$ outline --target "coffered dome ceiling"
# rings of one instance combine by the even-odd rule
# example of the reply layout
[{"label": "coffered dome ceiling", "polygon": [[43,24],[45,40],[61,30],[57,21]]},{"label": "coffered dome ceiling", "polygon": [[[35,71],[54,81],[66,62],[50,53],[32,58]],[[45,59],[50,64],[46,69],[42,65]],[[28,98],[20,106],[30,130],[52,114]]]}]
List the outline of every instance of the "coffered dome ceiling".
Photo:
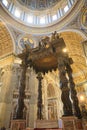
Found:
[{"label": "coffered dome ceiling", "polygon": [[[47,28],[44,28],[46,27],[50,27],[49,31],[51,32],[51,27],[53,31],[53,26],[57,26],[54,28],[58,28],[57,31],[60,28],[64,28],[62,27],[66,25],[65,24],[72,20],[72,19],[79,11],[83,5],[84,4],[84,0],[52,0],[1,0],[1,4],[10,16],[7,20],[12,21],[11,18],[15,19],[16,23],[16,27],[20,22],[22,27],[24,25],[28,27],[28,32],[32,33],[32,32],[35,34],[35,33],[39,33],[38,28],[39,30],[40,28],[40,33],[44,31],[47,32]],[[33,31],[32,30],[32,27],[34,27]],[[45,29],[41,29],[41,28],[45,27],[43,28]],[[6,19],[6,14],[5,17]]]},{"label": "coffered dome ceiling", "polygon": [[19,3],[27,7],[28,8],[32,9],[33,10],[43,10],[51,7],[55,5],[56,3],[57,5],[57,2],[61,1],[59,0],[18,0]]}]

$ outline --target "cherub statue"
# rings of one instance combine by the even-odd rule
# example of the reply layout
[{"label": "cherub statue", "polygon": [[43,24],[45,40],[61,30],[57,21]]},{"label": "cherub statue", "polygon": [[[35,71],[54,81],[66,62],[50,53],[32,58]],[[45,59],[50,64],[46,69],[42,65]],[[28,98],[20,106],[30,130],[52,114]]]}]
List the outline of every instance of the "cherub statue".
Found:
[{"label": "cherub statue", "polygon": [[55,33],[52,33],[51,40],[51,42],[55,40]]},{"label": "cherub statue", "polygon": [[41,44],[42,42],[43,47],[46,47],[47,43],[48,45],[50,41],[48,36],[44,37],[46,38],[41,39]]},{"label": "cherub statue", "polygon": [[55,39],[59,39],[59,35],[56,31],[54,32],[55,38]]},{"label": "cherub statue", "polygon": [[52,33],[51,40],[51,42],[57,39],[59,39],[59,34],[55,31],[56,32]]}]

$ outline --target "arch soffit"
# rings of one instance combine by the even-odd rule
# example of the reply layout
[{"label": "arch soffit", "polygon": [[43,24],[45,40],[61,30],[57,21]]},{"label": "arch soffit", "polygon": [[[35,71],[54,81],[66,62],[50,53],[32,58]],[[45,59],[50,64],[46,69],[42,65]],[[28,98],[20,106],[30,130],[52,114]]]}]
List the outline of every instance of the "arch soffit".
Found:
[{"label": "arch soffit", "polygon": [[16,52],[15,51],[15,43],[12,35],[9,28],[8,27],[5,22],[1,19],[0,20],[0,51],[1,49],[0,53],[1,52],[0,56],[2,56],[12,53]]},{"label": "arch soffit", "polygon": [[59,31],[59,33],[68,32],[70,32],[75,33],[79,35],[85,40],[87,40],[87,37],[85,32],[84,32],[80,29],[73,29],[67,28],[69,29],[64,29]]}]

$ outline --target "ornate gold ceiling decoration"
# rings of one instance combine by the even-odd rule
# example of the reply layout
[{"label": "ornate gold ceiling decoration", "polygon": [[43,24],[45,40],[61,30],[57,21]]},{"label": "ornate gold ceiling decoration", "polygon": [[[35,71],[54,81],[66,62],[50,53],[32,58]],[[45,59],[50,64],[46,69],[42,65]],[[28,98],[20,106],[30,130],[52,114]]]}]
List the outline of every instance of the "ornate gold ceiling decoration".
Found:
[{"label": "ornate gold ceiling decoration", "polygon": [[86,61],[84,55],[82,43],[83,39],[80,34],[73,32],[65,32],[61,33],[61,38],[62,36],[66,44],[68,52],[70,57],[72,57],[72,58],[74,62],[72,65],[73,72],[74,76],[75,83],[78,84],[80,82],[86,81],[87,79],[87,70]]},{"label": "ornate gold ceiling decoration", "polygon": [[13,50],[12,40],[10,35],[7,29],[3,23],[4,22],[0,21],[0,56],[1,56],[11,53]]},{"label": "ornate gold ceiling decoration", "polygon": [[87,6],[85,7],[83,7],[82,12],[81,19],[82,25],[85,26],[83,27],[87,29]]},{"label": "ornate gold ceiling decoration", "polygon": [[61,0],[18,0],[21,4],[33,10],[43,10],[49,8],[53,6],[58,2]]}]

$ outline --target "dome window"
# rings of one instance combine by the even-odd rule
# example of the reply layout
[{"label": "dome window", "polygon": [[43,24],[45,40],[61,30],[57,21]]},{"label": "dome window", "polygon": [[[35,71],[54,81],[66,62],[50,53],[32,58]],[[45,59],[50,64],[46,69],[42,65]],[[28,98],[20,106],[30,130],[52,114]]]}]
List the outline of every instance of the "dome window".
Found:
[{"label": "dome window", "polygon": [[28,24],[29,23],[33,23],[33,16],[28,16],[27,19]]},{"label": "dome window", "polygon": [[2,0],[2,3],[5,4],[3,5],[7,7],[8,5],[8,1],[6,0]]},{"label": "dome window", "polygon": [[57,15],[56,14],[52,16],[52,20],[54,21],[57,20]]},{"label": "dome window", "polygon": [[40,24],[45,24],[45,17],[41,17],[40,20]]},{"label": "dome window", "polygon": [[64,12],[66,13],[69,9],[68,5],[67,4],[64,8]]},{"label": "dome window", "polygon": [[15,8],[14,15],[18,18],[20,18],[21,13],[20,10],[16,9]]}]

